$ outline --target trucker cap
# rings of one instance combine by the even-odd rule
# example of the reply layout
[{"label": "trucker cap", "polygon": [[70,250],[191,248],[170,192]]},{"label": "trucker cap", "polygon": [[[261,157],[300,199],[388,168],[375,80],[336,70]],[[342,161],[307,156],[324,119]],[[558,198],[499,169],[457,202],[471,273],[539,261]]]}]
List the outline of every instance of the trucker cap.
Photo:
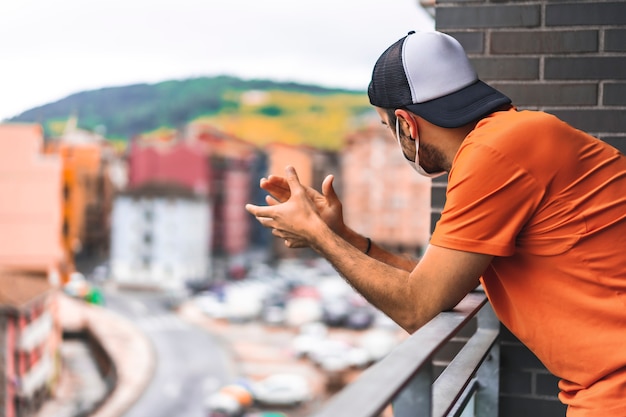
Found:
[{"label": "trucker cap", "polygon": [[368,95],[371,104],[378,107],[392,109],[405,108],[436,125],[447,128],[459,127],[491,112],[502,105],[512,103],[508,97],[483,82],[479,79],[464,50],[458,41],[449,35],[435,31],[411,31],[408,35],[391,45],[379,58],[374,67],[371,81],[368,88]]}]

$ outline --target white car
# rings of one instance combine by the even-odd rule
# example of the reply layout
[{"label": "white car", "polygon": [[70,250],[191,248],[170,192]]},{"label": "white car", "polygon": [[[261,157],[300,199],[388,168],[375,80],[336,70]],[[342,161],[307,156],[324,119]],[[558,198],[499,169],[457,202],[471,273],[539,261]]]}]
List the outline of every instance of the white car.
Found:
[{"label": "white car", "polygon": [[308,381],[303,376],[296,374],[275,374],[257,382],[252,385],[252,392],[255,400],[261,404],[286,406],[297,405],[312,399],[312,392]]}]

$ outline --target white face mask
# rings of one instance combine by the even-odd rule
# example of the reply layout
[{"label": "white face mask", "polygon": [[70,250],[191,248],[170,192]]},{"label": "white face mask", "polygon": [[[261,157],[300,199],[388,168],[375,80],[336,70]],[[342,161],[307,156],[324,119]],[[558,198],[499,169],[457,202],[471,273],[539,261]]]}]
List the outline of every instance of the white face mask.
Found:
[{"label": "white face mask", "polygon": [[[438,177],[446,173],[445,171],[437,172],[433,173],[429,173],[424,170],[419,163],[419,157],[418,153],[419,149],[419,136],[414,139],[415,143],[415,155],[414,162],[409,161],[410,165],[415,171],[424,176],[432,178]],[[400,146],[400,149],[404,156],[402,148],[400,136],[400,131],[399,120],[400,119],[396,118],[396,137]]]}]

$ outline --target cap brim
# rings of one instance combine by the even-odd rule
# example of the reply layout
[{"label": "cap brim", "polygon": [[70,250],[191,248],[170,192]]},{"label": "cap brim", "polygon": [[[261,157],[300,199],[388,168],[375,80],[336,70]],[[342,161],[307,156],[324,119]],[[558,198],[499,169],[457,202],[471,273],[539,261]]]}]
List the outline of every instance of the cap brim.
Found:
[{"label": "cap brim", "polygon": [[448,95],[422,103],[412,104],[404,106],[409,110],[430,122],[441,127],[448,128],[452,128],[462,126],[490,113],[500,106],[511,103],[509,98],[497,90],[479,80],[462,89]]}]

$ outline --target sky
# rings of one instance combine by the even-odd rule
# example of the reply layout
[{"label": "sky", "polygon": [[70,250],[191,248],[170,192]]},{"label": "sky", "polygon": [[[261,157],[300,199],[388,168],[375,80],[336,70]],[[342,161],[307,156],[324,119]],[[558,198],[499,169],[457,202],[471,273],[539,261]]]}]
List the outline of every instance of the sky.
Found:
[{"label": "sky", "polygon": [[331,87],[341,87],[366,90],[375,60],[388,46],[411,30],[434,30],[434,21],[416,0],[20,0],[11,0],[0,3],[0,120],[7,119],[31,108],[59,100],[74,93],[105,87],[223,74],[238,76],[246,79],[257,78],[308,83]]}]

